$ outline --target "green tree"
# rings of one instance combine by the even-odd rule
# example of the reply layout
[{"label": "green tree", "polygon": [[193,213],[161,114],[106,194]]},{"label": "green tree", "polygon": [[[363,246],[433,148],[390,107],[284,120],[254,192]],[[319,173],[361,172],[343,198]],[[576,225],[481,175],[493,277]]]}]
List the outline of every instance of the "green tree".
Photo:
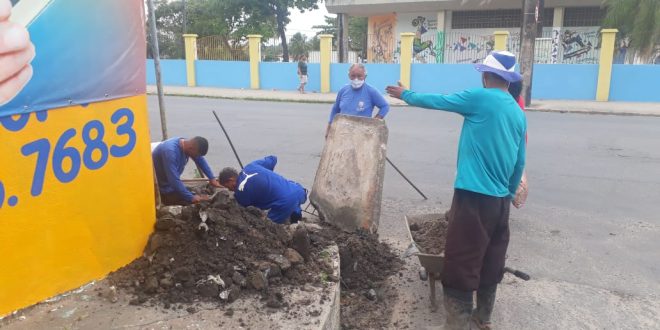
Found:
[{"label": "green tree", "polygon": [[236,0],[242,2],[246,8],[250,8],[248,12],[259,12],[261,15],[275,18],[277,32],[280,37],[282,46],[282,55],[284,63],[289,61],[289,51],[286,36],[286,26],[290,21],[289,15],[290,15],[289,9],[294,8],[303,12],[309,10],[318,9],[318,3],[322,0],[240,0]]},{"label": "green tree", "polygon": [[292,36],[290,43],[290,54],[293,56],[294,60],[298,59],[302,55],[307,55],[308,50],[309,50],[307,42],[307,37],[299,32]]},{"label": "green tree", "polygon": [[312,29],[319,30],[317,33],[317,36],[323,34],[328,34],[333,35],[333,40],[337,40],[338,30],[338,25],[336,17],[329,16],[325,15],[324,18],[325,24],[321,25],[316,25],[312,26]]},{"label": "green tree", "polygon": [[366,58],[366,54],[368,41],[368,17],[350,17],[349,20],[348,35],[349,33],[349,46],[351,50],[358,51],[362,54],[362,58]]},{"label": "green tree", "polygon": [[[183,58],[183,42],[180,36],[182,29],[182,7],[180,2],[169,2],[165,0],[154,0],[157,31],[158,30],[157,36],[159,44],[160,57],[165,59],[172,58]],[[147,43],[148,41],[147,54],[148,58],[153,58],[151,47],[152,39],[150,34],[147,34]]]},{"label": "green tree", "polygon": [[660,0],[606,0],[607,14],[603,23],[603,28],[617,28],[622,36],[630,38],[630,48],[638,51],[640,55],[647,57],[652,53],[656,45],[660,44]]},{"label": "green tree", "polygon": [[[221,40],[220,48],[232,51],[243,50],[247,34],[260,34],[267,38],[274,36],[276,29],[275,17],[263,11],[254,10],[249,6],[251,1],[236,0],[187,0],[187,32],[196,34],[200,37],[218,35]],[[184,53],[182,33],[183,29],[183,1],[156,0],[154,4],[161,57],[166,58],[183,58]],[[147,56],[151,56],[149,47]],[[151,42],[150,37],[147,42]]]},{"label": "green tree", "polygon": [[[368,22],[368,18],[364,17],[357,17],[349,16],[348,36],[349,40],[349,49],[362,52],[364,57],[366,52],[367,44]],[[325,24],[321,25],[316,25],[311,28],[318,30],[317,35],[324,34],[329,34],[333,35],[333,39],[337,43],[338,27],[337,18],[330,16],[324,16]]]},{"label": "green tree", "polygon": [[308,49],[310,50],[319,51],[320,49],[320,38],[317,36],[313,36],[315,37],[310,38],[307,43],[308,43]]}]

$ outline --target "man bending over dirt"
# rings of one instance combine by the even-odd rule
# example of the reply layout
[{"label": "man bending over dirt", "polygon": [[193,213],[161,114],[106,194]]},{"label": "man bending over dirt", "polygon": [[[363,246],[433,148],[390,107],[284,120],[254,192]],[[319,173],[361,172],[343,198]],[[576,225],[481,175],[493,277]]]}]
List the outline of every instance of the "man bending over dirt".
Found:
[{"label": "man bending over dirt", "polygon": [[273,171],[277,161],[277,157],[272,155],[259,160],[254,161],[249,164],[239,173],[233,168],[224,168],[220,173],[218,178],[221,185],[234,192],[235,200],[244,207],[253,206],[265,210],[269,210],[268,217],[271,221],[281,224],[290,218],[292,223],[297,223],[302,217],[302,211],[300,206],[307,201],[307,190],[300,184],[287,179]]},{"label": "man bending over dirt", "polygon": [[180,178],[189,159],[192,158],[197,165],[208,178],[211,185],[216,187],[220,186],[203,156],[208,152],[208,141],[202,137],[195,137],[191,139],[187,139],[176,137],[162,142],[152,151],[152,157],[156,175],[163,204],[168,205],[187,205],[193,203],[197,203],[201,201],[208,200],[208,196],[194,195],[185,187]]}]

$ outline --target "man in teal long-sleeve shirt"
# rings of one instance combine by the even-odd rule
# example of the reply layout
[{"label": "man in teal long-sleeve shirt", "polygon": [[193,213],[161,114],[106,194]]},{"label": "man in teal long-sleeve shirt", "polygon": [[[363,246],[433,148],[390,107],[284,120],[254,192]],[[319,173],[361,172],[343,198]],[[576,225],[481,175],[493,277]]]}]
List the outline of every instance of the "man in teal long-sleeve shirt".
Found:
[{"label": "man in teal long-sleeve shirt", "polygon": [[[520,80],[520,75],[515,72],[515,56],[508,52],[493,52],[482,63],[475,66],[482,74],[483,88],[476,88],[449,95],[415,93],[400,86],[389,86],[387,90],[390,96],[402,99],[410,105],[458,113],[464,117],[458,150],[457,173],[454,186],[455,190],[450,212],[442,278],[448,329],[469,329],[470,318],[481,329],[491,328],[490,317],[494,306],[496,289],[503,276],[505,259],[509,238],[508,218],[511,199],[515,196],[525,166],[525,149],[526,117],[508,91],[509,84]],[[477,309],[473,312],[473,291],[477,291]]]}]

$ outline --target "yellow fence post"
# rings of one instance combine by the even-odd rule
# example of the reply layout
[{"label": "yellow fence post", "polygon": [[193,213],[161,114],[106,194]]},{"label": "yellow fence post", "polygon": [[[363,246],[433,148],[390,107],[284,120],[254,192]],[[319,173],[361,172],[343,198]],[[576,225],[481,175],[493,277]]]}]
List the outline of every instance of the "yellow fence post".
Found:
[{"label": "yellow fence post", "polygon": [[413,43],[415,37],[415,33],[408,32],[404,33],[401,33],[400,67],[400,82],[408,88],[410,88],[411,76],[412,53],[412,49]]},{"label": "yellow fence post", "polygon": [[494,34],[494,50],[497,51],[506,51],[507,49],[507,39],[509,35],[510,35],[508,31],[495,31]]},{"label": "yellow fence post", "polygon": [[249,45],[250,74],[250,85],[251,89],[259,89],[260,85],[259,64],[261,60],[261,35],[248,35]]},{"label": "yellow fence post", "polygon": [[600,58],[598,80],[596,99],[598,101],[605,102],[609,100],[609,96],[611,80],[612,68],[614,52],[615,40],[617,29],[604,29],[601,31],[602,35],[602,41],[600,54]]},{"label": "yellow fence post", "polygon": [[331,89],[330,86],[330,67],[332,51],[332,35],[323,34],[319,36],[320,38],[320,79],[321,93],[329,93]]},{"label": "yellow fence post", "polygon": [[196,86],[195,65],[195,61],[197,58],[197,34],[184,34],[185,50],[186,71],[187,81],[187,85],[191,87]]}]

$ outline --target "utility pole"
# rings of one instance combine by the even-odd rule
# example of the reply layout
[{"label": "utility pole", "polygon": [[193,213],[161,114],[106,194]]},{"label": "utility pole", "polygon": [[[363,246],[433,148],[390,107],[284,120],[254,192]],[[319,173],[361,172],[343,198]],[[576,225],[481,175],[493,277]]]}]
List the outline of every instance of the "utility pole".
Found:
[{"label": "utility pole", "polygon": [[183,34],[187,34],[187,2],[186,0],[182,0],[182,18],[183,30]]},{"label": "utility pole", "polygon": [[349,23],[348,22],[349,18],[348,14],[344,14],[340,13],[341,14],[337,14],[338,25],[337,32],[338,36],[338,40],[339,62],[342,63],[346,63],[348,60],[348,27]]},{"label": "utility pole", "polygon": [[522,94],[525,101],[525,105],[529,106],[531,102],[532,79],[533,75],[533,67],[535,55],[535,45],[538,29],[538,24],[540,16],[540,11],[542,11],[542,0],[523,0],[523,6],[522,11],[523,15],[521,31],[520,71],[523,78],[523,87]]},{"label": "utility pole", "polygon": [[149,29],[152,43],[151,44],[153,58],[154,62],[159,105],[160,113],[162,136],[162,140],[166,140],[168,137],[165,113],[165,107],[162,84],[161,77],[161,71],[159,53],[159,48],[157,35],[155,11],[154,9],[153,0],[147,0],[149,15]]}]

